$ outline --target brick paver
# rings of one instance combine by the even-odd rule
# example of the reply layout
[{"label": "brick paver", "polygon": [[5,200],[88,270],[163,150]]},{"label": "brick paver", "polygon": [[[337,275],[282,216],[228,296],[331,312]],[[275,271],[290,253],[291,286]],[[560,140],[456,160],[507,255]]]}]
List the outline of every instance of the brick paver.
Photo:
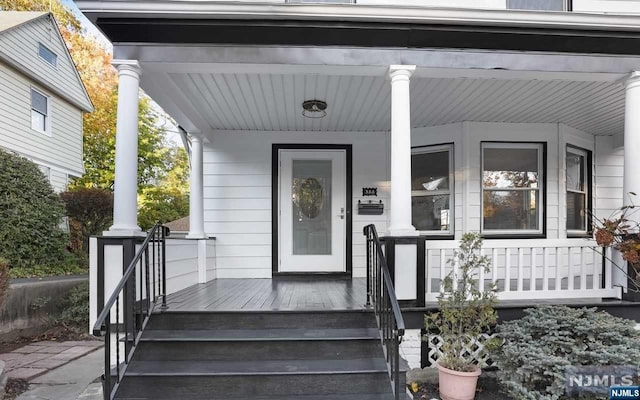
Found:
[{"label": "brick paver", "polygon": [[6,361],[7,375],[10,378],[17,378],[31,380],[52,370],[94,351],[103,345],[103,341],[71,341],[65,342],[43,341],[29,344],[20,348],[7,353],[0,354],[0,360]]}]

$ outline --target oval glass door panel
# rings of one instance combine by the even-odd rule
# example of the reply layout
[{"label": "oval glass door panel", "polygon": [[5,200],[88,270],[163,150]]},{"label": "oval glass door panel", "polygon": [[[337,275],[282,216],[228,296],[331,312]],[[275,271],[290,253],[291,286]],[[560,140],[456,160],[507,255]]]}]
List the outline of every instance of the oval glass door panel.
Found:
[{"label": "oval glass door panel", "polygon": [[331,192],[332,160],[293,160],[292,165],[292,220],[293,255],[327,255],[331,254],[332,215]]}]

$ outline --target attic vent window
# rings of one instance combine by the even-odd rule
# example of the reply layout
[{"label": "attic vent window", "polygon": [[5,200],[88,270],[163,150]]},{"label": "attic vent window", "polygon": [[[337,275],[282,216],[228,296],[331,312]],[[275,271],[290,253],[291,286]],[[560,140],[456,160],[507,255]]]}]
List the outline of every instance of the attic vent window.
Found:
[{"label": "attic vent window", "polygon": [[49,64],[54,67],[58,66],[57,65],[57,55],[51,50],[45,46],[41,43],[39,43],[39,48],[38,53],[40,57],[41,58]]}]

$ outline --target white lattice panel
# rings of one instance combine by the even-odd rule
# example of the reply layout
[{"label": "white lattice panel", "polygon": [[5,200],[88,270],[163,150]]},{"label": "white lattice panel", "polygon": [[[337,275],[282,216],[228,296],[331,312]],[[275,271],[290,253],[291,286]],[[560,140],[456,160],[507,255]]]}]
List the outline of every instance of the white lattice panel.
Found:
[{"label": "white lattice panel", "polygon": [[[463,355],[464,359],[469,363],[478,365],[482,368],[492,367],[496,365],[495,362],[485,350],[485,345],[488,341],[497,338],[496,334],[482,334],[477,337],[465,351]],[[424,337],[428,344],[428,365],[434,366],[437,360],[442,357],[442,338],[438,335],[425,335]]]}]

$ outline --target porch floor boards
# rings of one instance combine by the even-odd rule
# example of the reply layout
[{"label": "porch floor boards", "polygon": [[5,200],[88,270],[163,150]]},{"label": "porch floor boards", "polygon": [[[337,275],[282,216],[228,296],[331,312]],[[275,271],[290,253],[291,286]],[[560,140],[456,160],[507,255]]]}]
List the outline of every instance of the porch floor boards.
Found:
[{"label": "porch floor boards", "polygon": [[182,312],[187,311],[274,311],[315,310],[356,310],[365,309],[366,297],[366,278],[345,279],[341,278],[306,277],[302,278],[277,277],[272,279],[217,279],[204,284],[200,284],[189,287],[168,296],[167,301],[168,311]]}]

